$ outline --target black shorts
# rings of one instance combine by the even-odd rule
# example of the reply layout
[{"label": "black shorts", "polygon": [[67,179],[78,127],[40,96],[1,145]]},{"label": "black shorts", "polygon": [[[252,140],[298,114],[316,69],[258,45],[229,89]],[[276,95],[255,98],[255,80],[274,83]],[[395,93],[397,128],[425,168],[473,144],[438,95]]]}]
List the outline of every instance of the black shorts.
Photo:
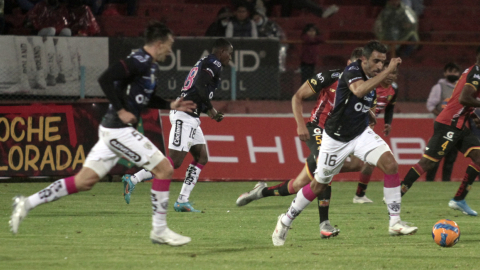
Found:
[{"label": "black shorts", "polygon": [[466,128],[462,130],[456,128],[451,126],[434,121],[434,133],[432,137],[429,141],[425,152],[424,157],[435,162],[439,162],[451,149],[455,147],[464,154],[466,158],[472,149],[480,149],[480,142],[479,138],[472,133],[470,129]]},{"label": "black shorts", "polygon": [[320,148],[322,141],[322,137],[323,129],[316,124],[311,122],[307,122],[306,126],[309,132],[310,138],[306,143],[310,150],[310,154],[307,158],[306,163],[308,173],[311,179],[313,179],[313,173],[315,172],[317,165],[317,159]]}]

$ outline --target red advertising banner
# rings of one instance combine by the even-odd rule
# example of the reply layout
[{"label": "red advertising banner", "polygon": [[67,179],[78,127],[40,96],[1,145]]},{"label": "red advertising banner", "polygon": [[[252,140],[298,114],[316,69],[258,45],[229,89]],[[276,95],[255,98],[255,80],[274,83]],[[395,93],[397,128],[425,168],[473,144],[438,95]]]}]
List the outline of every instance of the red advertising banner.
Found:
[{"label": "red advertising banner", "polygon": [[[303,167],[305,158],[309,155],[309,150],[304,143],[299,140],[296,134],[296,125],[293,117],[251,117],[227,115],[223,121],[218,123],[206,117],[201,117],[201,126],[206,138],[209,157],[209,162],[201,172],[200,179],[204,181],[215,180],[286,180],[296,177]],[[410,168],[421,158],[426,145],[433,132],[433,118],[394,118],[391,135],[387,137],[383,136],[383,122],[381,118],[374,130],[383,137],[390,146],[399,164],[399,172],[402,179]],[[453,171],[452,180],[461,180],[470,161],[459,155]],[[175,170],[174,179],[183,179],[188,165],[193,158],[188,155],[179,169]],[[337,175],[334,179],[341,181],[358,181],[358,173],[345,173]],[[168,115],[161,115],[165,134],[167,134],[171,126]],[[383,173],[376,168],[371,180],[383,180]],[[440,169],[436,178],[440,178]],[[423,175],[421,180],[426,179]]]},{"label": "red advertising banner", "polygon": [[[48,104],[37,104],[10,106],[0,106],[0,171],[2,176],[65,176],[72,175],[79,171],[89,151],[98,140],[98,126],[107,109],[108,103],[73,103],[64,105]],[[158,147],[163,151],[163,139],[158,110],[150,110],[142,115],[142,121],[139,125],[139,131],[145,129],[145,134]],[[112,174],[122,174],[132,165],[124,160],[111,171]]]}]

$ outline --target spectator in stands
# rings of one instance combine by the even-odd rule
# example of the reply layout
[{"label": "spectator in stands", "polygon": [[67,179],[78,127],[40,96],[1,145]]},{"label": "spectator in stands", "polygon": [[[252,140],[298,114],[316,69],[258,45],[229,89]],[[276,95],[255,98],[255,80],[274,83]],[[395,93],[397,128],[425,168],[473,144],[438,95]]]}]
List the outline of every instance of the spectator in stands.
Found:
[{"label": "spectator in stands", "polygon": [[248,10],[245,5],[239,5],[235,11],[235,15],[232,19],[227,25],[225,37],[250,37],[257,38],[258,36],[257,29],[255,23],[250,19],[250,15]]},{"label": "spectator in stands", "polygon": [[227,24],[231,21],[232,14],[229,8],[225,7],[223,7],[218,11],[216,19],[208,28],[205,34],[205,36],[223,37],[225,36]]},{"label": "spectator in stands", "polygon": [[284,32],[278,24],[273,21],[268,20],[268,19],[263,12],[259,10],[254,13],[253,17],[253,21],[255,22],[258,34],[258,37],[267,37],[278,38],[281,40],[285,40],[286,38]]},{"label": "spectator in stands", "polygon": [[[458,81],[460,74],[460,67],[454,63],[449,62],[444,66],[444,78],[441,78],[432,88],[427,101],[427,109],[435,115],[435,118],[444,109],[451,97],[456,83]],[[450,152],[446,152],[442,172],[442,181],[450,181],[454,163],[458,154],[458,150],[455,147]],[[434,181],[440,162],[436,162],[436,165],[431,170],[427,171],[426,178],[427,181]]]},{"label": "spectator in stands", "polygon": [[[105,9],[105,5],[110,4],[126,4],[127,6],[127,15],[130,16],[136,16],[137,0],[83,0],[87,6],[88,5],[91,8],[93,13],[96,15],[101,15]],[[71,1],[75,1],[79,2],[76,0],[69,0]]]},{"label": "spectator in stands", "polygon": [[323,18],[327,18],[334,14],[338,12],[339,8],[338,6],[334,5],[329,6],[325,11],[324,9],[312,0],[263,0],[267,13],[266,11],[267,16],[271,16],[272,10],[274,5],[281,4],[281,17],[290,17],[293,9],[305,9],[319,17]]},{"label": "spectator in stands", "polygon": [[302,32],[301,38],[304,42],[303,44],[301,56],[301,67],[300,65],[302,84],[307,80],[314,75],[315,71],[315,67],[317,62],[317,58],[319,54],[319,44],[325,42],[319,32],[318,28],[313,24],[307,24],[304,28]]},{"label": "spectator in stands", "polygon": [[46,0],[39,3],[30,11],[27,14],[28,25],[32,27],[36,31],[38,31],[38,35],[47,36],[57,35],[68,36],[74,35],[89,36],[97,34],[101,31],[89,7],[84,5],[80,5],[76,4],[68,6],[66,4],[62,4],[57,0]]},{"label": "spectator in stands", "polygon": [[421,16],[423,13],[424,8],[425,8],[423,4],[423,0],[402,0],[402,1],[405,5],[409,7],[415,12],[417,16]]},{"label": "spectator in stands", "polygon": [[[401,0],[388,0],[387,4],[377,17],[374,28],[374,32],[379,40],[394,41],[412,41],[417,42],[419,41],[418,28],[418,17],[412,9],[401,2]],[[403,46],[397,45],[396,48],[397,55],[406,56],[411,55],[416,48],[416,45],[411,45]]]}]

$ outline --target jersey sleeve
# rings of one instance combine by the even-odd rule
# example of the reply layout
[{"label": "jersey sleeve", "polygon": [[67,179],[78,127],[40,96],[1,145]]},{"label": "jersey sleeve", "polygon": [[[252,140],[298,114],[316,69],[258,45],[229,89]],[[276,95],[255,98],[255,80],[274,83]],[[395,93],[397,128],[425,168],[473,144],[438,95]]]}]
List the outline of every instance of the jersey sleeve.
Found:
[{"label": "jersey sleeve", "polygon": [[474,87],[476,91],[478,91],[480,86],[480,69],[478,66],[474,66],[467,76],[465,85],[470,85]]},{"label": "jersey sleeve", "polygon": [[340,69],[337,69],[333,70],[329,70],[326,72],[322,72],[317,74],[310,78],[307,82],[311,89],[314,93],[319,93],[321,90],[330,86],[338,80],[341,74],[341,70]]},{"label": "jersey sleeve", "polygon": [[218,78],[220,77],[221,67],[222,66],[220,62],[218,60],[214,60],[209,62],[208,62],[203,65],[202,68],[204,70],[209,74],[211,78]]},{"label": "jersey sleeve", "polygon": [[347,66],[343,73],[342,78],[347,84],[349,86],[355,82],[360,80],[364,80],[359,66],[355,65],[349,65],[351,66]]}]

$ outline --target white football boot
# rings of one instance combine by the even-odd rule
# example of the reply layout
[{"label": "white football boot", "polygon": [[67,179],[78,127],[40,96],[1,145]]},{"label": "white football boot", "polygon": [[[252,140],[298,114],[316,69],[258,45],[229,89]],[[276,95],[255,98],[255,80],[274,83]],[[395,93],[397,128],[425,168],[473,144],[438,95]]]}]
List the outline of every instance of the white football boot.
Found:
[{"label": "white football boot", "polygon": [[11,230],[13,234],[17,234],[19,226],[22,220],[26,217],[28,213],[27,206],[28,202],[28,198],[23,196],[16,196],[12,199],[13,201],[13,209],[12,213],[11,218],[9,221],[10,230]]},{"label": "white football boot", "polygon": [[365,195],[361,197],[360,197],[356,195],[353,199],[353,203],[361,204],[368,203],[373,203],[373,201],[366,197],[368,196]]},{"label": "white football boot", "polygon": [[274,231],[272,235],[272,239],[274,246],[283,246],[285,242],[287,237],[288,231],[290,227],[285,225],[281,222],[282,217],[286,215],[285,214],[281,214],[278,218],[277,224]]},{"label": "white football boot", "polygon": [[174,232],[167,227],[162,233],[158,234],[157,234],[152,230],[150,234],[150,238],[153,244],[166,244],[172,246],[181,246],[187,244],[191,241],[191,237],[183,236]]},{"label": "white football boot", "polygon": [[410,235],[414,234],[417,232],[418,228],[417,227],[406,225],[409,223],[402,221],[398,221],[398,222],[393,225],[394,226],[389,227],[389,233],[391,236]]},{"label": "white football boot", "polygon": [[254,187],[251,191],[244,193],[240,195],[236,202],[237,206],[242,206],[246,205],[251,202],[257,200],[261,198],[263,198],[262,191],[268,185],[264,182],[260,181]]}]

